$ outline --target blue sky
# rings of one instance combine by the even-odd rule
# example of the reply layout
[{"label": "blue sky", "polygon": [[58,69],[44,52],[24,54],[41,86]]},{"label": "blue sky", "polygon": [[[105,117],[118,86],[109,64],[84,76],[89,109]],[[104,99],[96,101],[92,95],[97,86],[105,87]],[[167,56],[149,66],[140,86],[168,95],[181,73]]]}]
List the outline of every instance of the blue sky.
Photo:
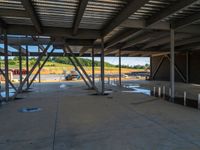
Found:
[{"label": "blue sky", "polygon": [[[150,64],[150,58],[148,57],[122,57],[122,65],[130,65],[128,66],[141,65]],[[112,63],[110,64],[118,65],[119,62],[119,58],[117,57],[105,57],[105,62]],[[39,49],[35,46],[29,46],[29,50],[32,51],[36,51]],[[16,51],[16,50],[10,47],[7,48],[11,51]],[[96,56],[95,60],[100,61],[100,58],[97,58]],[[57,52],[62,52],[62,50],[54,50]],[[0,47],[3,48],[3,44],[0,44]],[[90,57],[86,57],[84,58],[91,59],[91,57]],[[51,49],[52,48],[48,49],[51,50]],[[23,47],[25,48],[24,45]]]},{"label": "blue sky", "polygon": [[[148,57],[122,57],[121,62],[122,60],[122,65],[130,65],[128,66],[141,65],[150,64],[150,58]],[[117,57],[105,57],[105,62],[108,62],[115,65],[118,65],[119,61],[119,58]],[[101,59],[99,58],[95,58],[95,60],[99,61]],[[86,57],[86,58],[91,59],[90,57]]]}]

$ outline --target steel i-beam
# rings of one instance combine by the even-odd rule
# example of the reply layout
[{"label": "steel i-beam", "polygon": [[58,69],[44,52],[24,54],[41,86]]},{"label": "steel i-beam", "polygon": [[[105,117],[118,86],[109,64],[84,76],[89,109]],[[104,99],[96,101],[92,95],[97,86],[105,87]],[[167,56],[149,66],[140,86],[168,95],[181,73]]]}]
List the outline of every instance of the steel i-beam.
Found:
[{"label": "steel i-beam", "polygon": [[[19,49],[19,85],[23,84],[22,83],[22,49],[20,44]],[[21,91],[20,91],[18,92],[23,92]]]},{"label": "steel i-beam", "polygon": [[5,31],[4,36],[4,54],[5,52],[4,56],[5,70],[5,86],[6,100],[7,102],[9,99],[9,73],[8,58],[8,43],[7,39],[8,41],[7,37],[7,33]]},{"label": "steel i-beam", "polygon": [[[176,64],[174,64],[174,68],[175,70],[179,75],[184,82],[186,82],[186,78],[184,76],[181,72],[179,68],[178,68]],[[167,54],[166,56],[170,62],[170,60],[171,60],[169,56]]]},{"label": "steel i-beam", "polygon": [[30,83],[28,86],[28,89],[32,84],[35,79],[36,79],[37,75],[39,75],[40,72],[46,63],[53,52],[54,51],[54,47],[49,54],[48,52],[48,54],[44,61],[35,74]]},{"label": "steel i-beam", "polygon": [[[40,70],[38,74],[39,79],[39,83],[41,83],[41,77]],[[39,69],[41,65],[39,61],[38,67]],[[38,47],[38,54],[40,52],[39,45]]]},{"label": "steel i-beam", "polygon": [[[92,81],[83,67],[79,61],[75,56],[72,51],[70,47],[69,47],[66,43],[65,48],[67,48],[67,49],[72,57],[73,57],[75,61],[78,65],[83,73],[84,74],[91,85],[92,87],[92,84],[93,86]],[[98,90],[95,85],[94,88],[98,93]]]},{"label": "steel i-beam", "polygon": [[84,81],[85,83],[88,87],[89,88],[91,88],[89,84],[86,80],[82,73],[80,71],[75,63],[71,58],[70,56],[66,54],[68,58],[72,64],[78,72],[81,77]]},{"label": "steel i-beam", "polygon": [[[9,80],[8,81],[9,83],[16,92],[17,90],[13,83]],[[4,77],[5,79],[6,77],[6,76],[2,69],[0,69],[0,75],[1,73]]]},{"label": "steel i-beam", "polygon": [[[28,54],[29,56],[28,49],[28,45],[26,45],[26,76],[28,76],[29,72],[29,57]],[[27,78],[26,85],[27,86],[26,90],[28,90],[29,84],[29,78]]]},{"label": "steel i-beam", "polygon": [[104,39],[102,36],[101,41],[101,84],[102,82],[101,89],[101,94],[104,95],[105,88],[104,79],[104,72],[105,74],[104,65]]},{"label": "steel i-beam", "polygon": [[94,89],[95,83],[95,70],[94,66],[95,68],[94,59],[94,45],[92,48],[92,75],[93,87]]},{"label": "steel i-beam", "polygon": [[15,99],[20,90],[22,90],[23,87],[27,80],[31,75],[35,69],[36,68],[43,57],[43,55],[44,57],[46,53],[50,46],[51,46],[52,42],[53,41],[50,41],[44,51],[41,53],[36,62],[33,66],[29,72],[29,73],[22,82],[22,83],[19,87],[17,91],[13,97],[11,98],[14,99]]}]

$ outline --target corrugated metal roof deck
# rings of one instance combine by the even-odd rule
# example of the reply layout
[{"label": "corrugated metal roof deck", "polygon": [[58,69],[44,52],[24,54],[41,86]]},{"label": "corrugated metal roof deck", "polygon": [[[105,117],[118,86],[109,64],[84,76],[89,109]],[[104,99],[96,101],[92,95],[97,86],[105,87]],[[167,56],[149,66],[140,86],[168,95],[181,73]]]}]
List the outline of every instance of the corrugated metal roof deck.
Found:
[{"label": "corrugated metal roof deck", "polygon": [[[157,16],[165,10],[181,3],[181,5],[176,7],[180,9],[172,11],[170,15],[166,15],[159,21],[167,23],[175,22],[193,15],[200,12],[200,0],[183,0],[185,1],[177,0],[124,0],[55,0],[28,0],[34,8],[34,13],[32,17],[27,11],[22,2],[23,0],[0,0],[0,21],[3,20],[6,24],[11,25],[31,26],[34,27],[36,22],[33,21],[34,17],[38,17],[38,21],[41,25],[41,28],[52,27],[52,31],[55,28],[63,28],[58,32],[62,32],[65,27],[67,31],[73,30],[75,20],[77,19],[77,15],[80,15],[81,19],[78,25],[78,29],[83,31],[82,34],[87,34],[87,32],[93,32],[97,33],[97,31],[100,33],[110,25],[115,18],[119,16],[124,19],[119,18],[122,24],[125,19],[119,14],[123,13],[126,15],[124,12],[129,13],[128,6],[134,3],[142,4],[130,15],[126,19],[131,20],[133,25],[139,23],[134,21],[140,21],[139,26],[138,31],[146,30],[146,28],[143,29],[143,21],[150,19],[155,16]],[[113,44],[113,37],[116,44],[115,40],[119,34],[123,32],[128,30],[132,31],[133,27],[122,27],[119,23],[116,27],[115,25],[109,29],[111,29],[104,37],[105,44],[106,43],[111,41]],[[79,7],[82,1],[88,2],[84,10],[83,14],[79,14]],[[198,16],[196,21],[191,23],[199,25]],[[6,11],[11,12],[19,12],[19,14],[14,13],[6,14]],[[100,35],[96,39],[96,43],[100,42]],[[179,7],[183,5],[183,9]],[[72,34],[73,39],[75,39],[73,35]],[[146,33],[144,32],[138,32],[141,33]],[[71,36],[66,36],[69,38]],[[79,35],[79,32],[76,34]],[[126,40],[122,40],[123,42]],[[187,5],[187,7],[184,6]]]}]

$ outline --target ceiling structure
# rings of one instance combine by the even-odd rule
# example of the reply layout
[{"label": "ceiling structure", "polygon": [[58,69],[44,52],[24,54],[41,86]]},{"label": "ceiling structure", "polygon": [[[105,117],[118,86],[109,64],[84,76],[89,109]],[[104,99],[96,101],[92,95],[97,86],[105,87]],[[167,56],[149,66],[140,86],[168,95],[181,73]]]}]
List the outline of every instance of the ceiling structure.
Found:
[{"label": "ceiling structure", "polygon": [[[91,48],[94,47],[96,56],[100,54],[101,44],[101,38],[104,38],[105,55],[110,56],[118,56],[117,50],[121,49],[123,56],[147,56],[156,55],[168,52],[170,49],[170,30],[171,28],[175,29],[175,50],[181,52],[191,50],[199,50],[200,46],[200,29],[200,0],[55,0],[0,0],[0,32],[2,36],[0,39],[0,43],[3,43],[3,34],[5,30],[8,35],[8,44],[15,49],[21,45],[30,45],[37,46],[38,44],[42,45],[46,45],[50,39],[54,39],[54,47],[58,49],[62,49],[65,43],[66,43],[72,47],[77,56],[90,56]],[[55,52],[54,55],[63,55]],[[10,54],[17,55],[15,51]],[[36,53],[31,55],[37,55]]]}]

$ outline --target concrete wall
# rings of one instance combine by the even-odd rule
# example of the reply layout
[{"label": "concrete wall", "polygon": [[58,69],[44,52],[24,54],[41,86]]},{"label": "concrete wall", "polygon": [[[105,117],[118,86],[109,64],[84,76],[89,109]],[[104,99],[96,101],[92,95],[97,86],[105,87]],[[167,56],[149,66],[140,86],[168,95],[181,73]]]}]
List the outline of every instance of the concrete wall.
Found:
[{"label": "concrete wall", "polygon": [[[189,74],[188,75],[190,84],[191,83],[196,83],[200,84],[200,52],[189,52],[188,59],[189,57],[188,65],[189,71],[188,69]],[[160,67],[155,75],[153,79],[156,80],[160,80],[169,81],[170,79],[170,61],[165,57]],[[175,55],[175,63],[177,67],[186,79],[186,71],[186,53],[180,53]],[[153,75],[157,67],[156,67],[159,63],[161,59],[164,56],[158,56],[156,57],[152,57],[151,60],[151,67],[152,75]],[[175,75],[175,80],[179,82],[184,82],[176,70]]]}]

